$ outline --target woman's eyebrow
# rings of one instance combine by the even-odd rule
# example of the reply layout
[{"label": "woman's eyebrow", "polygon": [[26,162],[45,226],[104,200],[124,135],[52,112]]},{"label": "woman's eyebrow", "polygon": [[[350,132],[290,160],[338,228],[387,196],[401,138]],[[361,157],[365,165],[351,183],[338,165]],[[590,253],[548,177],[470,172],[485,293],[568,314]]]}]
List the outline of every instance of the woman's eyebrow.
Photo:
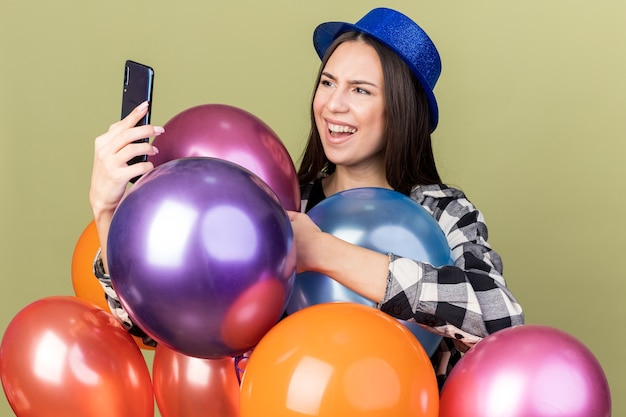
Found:
[{"label": "woman's eyebrow", "polygon": [[[350,79],[349,84],[354,85],[368,85],[376,87],[379,87],[374,83],[369,81],[354,79],[356,80],[351,80]],[[322,75],[334,81],[338,80],[331,74],[327,72],[322,72]]]}]

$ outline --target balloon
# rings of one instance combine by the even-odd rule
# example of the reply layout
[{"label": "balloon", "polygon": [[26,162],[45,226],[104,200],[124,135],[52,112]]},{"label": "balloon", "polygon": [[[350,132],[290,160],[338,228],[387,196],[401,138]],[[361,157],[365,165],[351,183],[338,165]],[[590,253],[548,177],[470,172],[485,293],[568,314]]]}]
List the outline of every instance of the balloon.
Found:
[{"label": "balloon", "polygon": [[441,417],[609,417],[611,413],[611,402],[608,382],[596,358],[580,341],[563,331],[543,325],[524,325],[501,330],[485,338],[463,356],[450,373],[441,393]]},{"label": "balloon", "polygon": [[280,318],[292,289],[295,275],[295,250],[290,220],[272,190],[254,174],[238,165],[217,158],[197,157],[179,159],[160,165],[137,181],[117,207],[111,223],[108,242],[108,263],[113,286],[130,317],[156,341],[189,356],[208,358],[237,355],[249,351]]},{"label": "balloon", "polygon": [[253,172],[270,186],[286,209],[298,211],[300,206],[300,191],[296,171],[287,149],[270,127],[257,117],[244,110],[232,106],[220,104],[204,104],[187,109],[176,115],[164,125],[165,133],[155,138],[153,143],[159,150],[158,154],[150,157],[150,161],[156,166],[175,159],[198,156],[219,158],[235,163]]},{"label": "balloon", "polygon": [[[380,188],[357,188],[335,194],[325,199],[311,209],[308,213],[310,217],[322,230],[351,243],[382,253],[389,253],[438,266],[453,264],[451,253],[447,240],[435,219],[420,205],[406,196],[396,191]],[[315,304],[333,301],[349,301],[374,307],[373,302],[323,274],[312,272],[304,272],[296,275],[293,293],[286,309],[290,313]],[[430,357],[435,352],[441,341],[442,337],[426,330],[414,322],[402,321],[423,345]]]},{"label": "balloon", "polygon": [[[75,246],[72,258],[71,271],[72,284],[75,295],[79,298],[90,302],[100,307],[106,311],[110,311],[103,288],[94,274],[93,269],[93,262],[100,245],[95,222],[91,221],[85,228],[81,234]],[[144,344],[140,337],[132,336],[140,348],[147,350],[154,350],[154,348]]]},{"label": "balloon", "polygon": [[320,304],[305,308],[283,319],[263,337],[250,356],[241,384],[241,417],[293,417],[308,416],[325,417],[348,416],[380,417],[397,416],[436,417],[438,412],[438,389],[433,367],[424,349],[405,327],[388,315],[368,306],[344,302]]},{"label": "balloon", "polygon": [[153,381],[155,398],[160,412],[163,417],[202,417],[209,416],[232,417],[239,417],[239,383],[235,370],[234,358],[205,359],[190,357],[170,349],[162,345],[158,345],[155,352],[153,363]]},{"label": "balloon", "polygon": [[68,416],[99,417],[154,416],[154,403],[149,370],[139,349],[128,333],[114,316],[93,304],[70,296],[54,296],[35,301],[24,308],[12,319],[3,337],[0,349],[0,373],[5,394],[13,410],[18,417],[49,417]]},{"label": "balloon", "polygon": [[81,234],[75,246],[72,258],[71,269],[72,286],[77,297],[91,302],[105,310],[109,309],[103,289],[93,272],[93,262],[96,254],[100,246],[96,228],[94,221],[91,221],[85,228]]}]

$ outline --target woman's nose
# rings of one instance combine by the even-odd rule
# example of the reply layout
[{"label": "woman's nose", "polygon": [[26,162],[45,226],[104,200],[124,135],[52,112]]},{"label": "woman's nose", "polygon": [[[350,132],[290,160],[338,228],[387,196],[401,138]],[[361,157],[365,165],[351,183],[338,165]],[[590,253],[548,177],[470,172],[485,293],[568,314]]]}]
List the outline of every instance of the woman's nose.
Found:
[{"label": "woman's nose", "polygon": [[348,108],[347,101],[345,96],[345,92],[340,89],[336,89],[329,97],[327,104],[328,109],[334,112],[345,112]]}]

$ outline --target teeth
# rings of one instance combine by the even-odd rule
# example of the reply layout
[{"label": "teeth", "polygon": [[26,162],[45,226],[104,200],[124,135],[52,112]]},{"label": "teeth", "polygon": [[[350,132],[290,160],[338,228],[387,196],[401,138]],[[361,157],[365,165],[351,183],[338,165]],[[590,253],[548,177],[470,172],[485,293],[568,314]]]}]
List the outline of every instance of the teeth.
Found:
[{"label": "teeth", "polygon": [[334,133],[355,133],[356,129],[346,126],[331,124],[329,122],[328,126],[330,131]]}]

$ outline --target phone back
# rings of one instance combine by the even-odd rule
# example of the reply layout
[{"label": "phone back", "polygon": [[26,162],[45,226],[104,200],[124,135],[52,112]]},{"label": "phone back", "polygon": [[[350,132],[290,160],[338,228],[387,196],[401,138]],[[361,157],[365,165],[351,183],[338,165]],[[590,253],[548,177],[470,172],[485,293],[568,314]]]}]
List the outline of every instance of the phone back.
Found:
[{"label": "phone back", "polygon": [[[152,85],[154,76],[154,72],[152,68],[148,66],[129,60],[125,63],[125,70],[123,92],[121,119],[125,117],[136,107],[144,101],[152,102]],[[150,110],[144,119],[139,122],[138,125],[148,124],[150,120]]]}]

